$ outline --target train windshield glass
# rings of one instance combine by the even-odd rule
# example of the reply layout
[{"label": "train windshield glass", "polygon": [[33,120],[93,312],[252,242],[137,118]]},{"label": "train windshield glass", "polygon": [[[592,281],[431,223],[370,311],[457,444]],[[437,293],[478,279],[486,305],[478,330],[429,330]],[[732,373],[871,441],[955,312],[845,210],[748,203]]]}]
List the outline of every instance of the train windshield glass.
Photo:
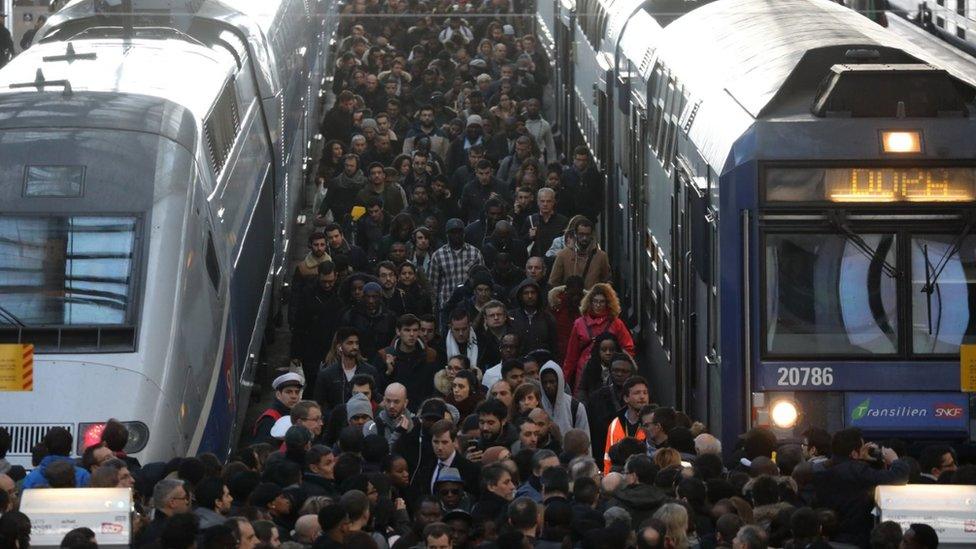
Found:
[{"label": "train windshield glass", "polygon": [[976,342],[976,315],[973,310],[976,300],[976,236],[966,236],[960,241],[957,234],[940,234],[936,235],[916,235],[911,239],[912,335],[913,351],[917,354],[951,354],[959,352],[959,345]]},{"label": "train windshield glass", "polygon": [[123,325],[132,323],[133,299],[133,275],[137,220],[133,217],[73,216],[0,216],[0,325],[37,326]]},{"label": "train windshield glass", "polygon": [[765,352],[772,355],[790,356],[857,355],[888,355],[898,352],[898,303],[897,280],[886,266],[896,264],[897,237],[892,234],[860,234],[858,243],[845,235],[799,233],[795,234],[766,234],[765,242]]}]

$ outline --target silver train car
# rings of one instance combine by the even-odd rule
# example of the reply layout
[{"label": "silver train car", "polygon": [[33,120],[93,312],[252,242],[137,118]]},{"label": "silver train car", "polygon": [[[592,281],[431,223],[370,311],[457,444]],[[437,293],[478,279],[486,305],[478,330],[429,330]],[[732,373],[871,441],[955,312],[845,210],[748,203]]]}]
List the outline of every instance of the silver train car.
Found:
[{"label": "silver train car", "polygon": [[129,0],[122,2],[80,0],[52,17],[31,48],[0,71],[0,342],[35,345],[33,391],[6,393],[0,401],[0,423],[14,434],[10,460],[28,465],[31,448],[51,425],[65,426],[74,434],[78,451],[97,438],[105,420],[114,417],[130,426],[128,452],[146,462],[209,451],[226,457],[239,435],[266,326],[278,300],[293,222],[303,197],[307,156],[320,114],[319,91],[337,17],[333,3],[304,0]]}]

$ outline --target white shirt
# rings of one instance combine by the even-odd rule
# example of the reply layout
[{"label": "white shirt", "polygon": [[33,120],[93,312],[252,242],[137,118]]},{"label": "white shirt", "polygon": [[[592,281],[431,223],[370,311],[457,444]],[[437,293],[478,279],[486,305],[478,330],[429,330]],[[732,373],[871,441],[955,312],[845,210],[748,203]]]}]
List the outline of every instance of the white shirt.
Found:
[{"label": "white shirt", "polygon": [[451,467],[457,453],[456,449],[451,454],[446,460],[438,460],[438,461],[431,479],[431,493],[434,493],[434,488],[435,484],[439,477],[440,471],[445,468]]}]

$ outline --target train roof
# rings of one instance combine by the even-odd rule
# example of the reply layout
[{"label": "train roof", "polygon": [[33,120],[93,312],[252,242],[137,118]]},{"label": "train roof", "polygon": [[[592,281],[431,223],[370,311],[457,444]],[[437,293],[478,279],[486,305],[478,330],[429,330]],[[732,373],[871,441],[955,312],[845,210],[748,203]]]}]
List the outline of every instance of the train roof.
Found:
[{"label": "train roof", "polygon": [[[704,95],[709,91],[725,91],[754,118],[760,116],[792,79],[803,80],[815,75],[814,87],[833,64],[842,63],[845,49],[876,49],[887,62],[928,62],[936,66],[941,64],[925,52],[854,11],[828,0],[721,0],[698,8],[666,26],[660,36],[658,53],[670,70],[695,94]],[[976,87],[976,75],[948,69],[955,78],[971,87]],[[840,51],[831,55],[816,55],[825,50]]]},{"label": "train roof", "polygon": [[[0,103],[10,102],[12,95],[34,94],[41,90],[62,92],[63,86],[53,81],[65,81],[70,83],[71,92],[101,92],[154,97],[184,106],[199,119],[205,119],[228,78],[237,67],[230,53],[176,39],[150,40],[93,39],[72,41],[69,46],[75,51],[75,59],[70,61],[56,59],[65,56],[68,46],[64,43],[38,43],[12,60],[0,73]],[[41,87],[31,85],[41,79],[51,84]],[[95,54],[94,60],[83,56]]]}]

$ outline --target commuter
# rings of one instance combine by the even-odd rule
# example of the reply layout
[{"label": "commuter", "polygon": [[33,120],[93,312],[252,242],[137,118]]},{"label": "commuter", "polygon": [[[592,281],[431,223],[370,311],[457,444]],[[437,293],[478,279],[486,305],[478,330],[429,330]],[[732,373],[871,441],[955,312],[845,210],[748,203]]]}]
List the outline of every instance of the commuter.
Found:
[{"label": "commuter", "polygon": [[590,289],[581,301],[580,308],[581,316],[575,320],[568,339],[563,368],[567,383],[577,391],[582,380],[582,372],[594,349],[593,345],[597,337],[604,333],[613,334],[623,351],[632,357],[634,352],[634,343],[629,330],[619,317],[621,309],[616,292],[607,284],[597,284]]},{"label": "commuter", "polygon": [[550,285],[555,286],[565,284],[567,277],[575,275],[582,277],[584,281],[584,288],[588,290],[598,283],[606,283],[610,281],[610,265],[607,253],[600,249],[594,238],[594,224],[588,219],[583,219],[576,224],[575,233],[575,246],[565,248],[556,254],[549,280]]}]

